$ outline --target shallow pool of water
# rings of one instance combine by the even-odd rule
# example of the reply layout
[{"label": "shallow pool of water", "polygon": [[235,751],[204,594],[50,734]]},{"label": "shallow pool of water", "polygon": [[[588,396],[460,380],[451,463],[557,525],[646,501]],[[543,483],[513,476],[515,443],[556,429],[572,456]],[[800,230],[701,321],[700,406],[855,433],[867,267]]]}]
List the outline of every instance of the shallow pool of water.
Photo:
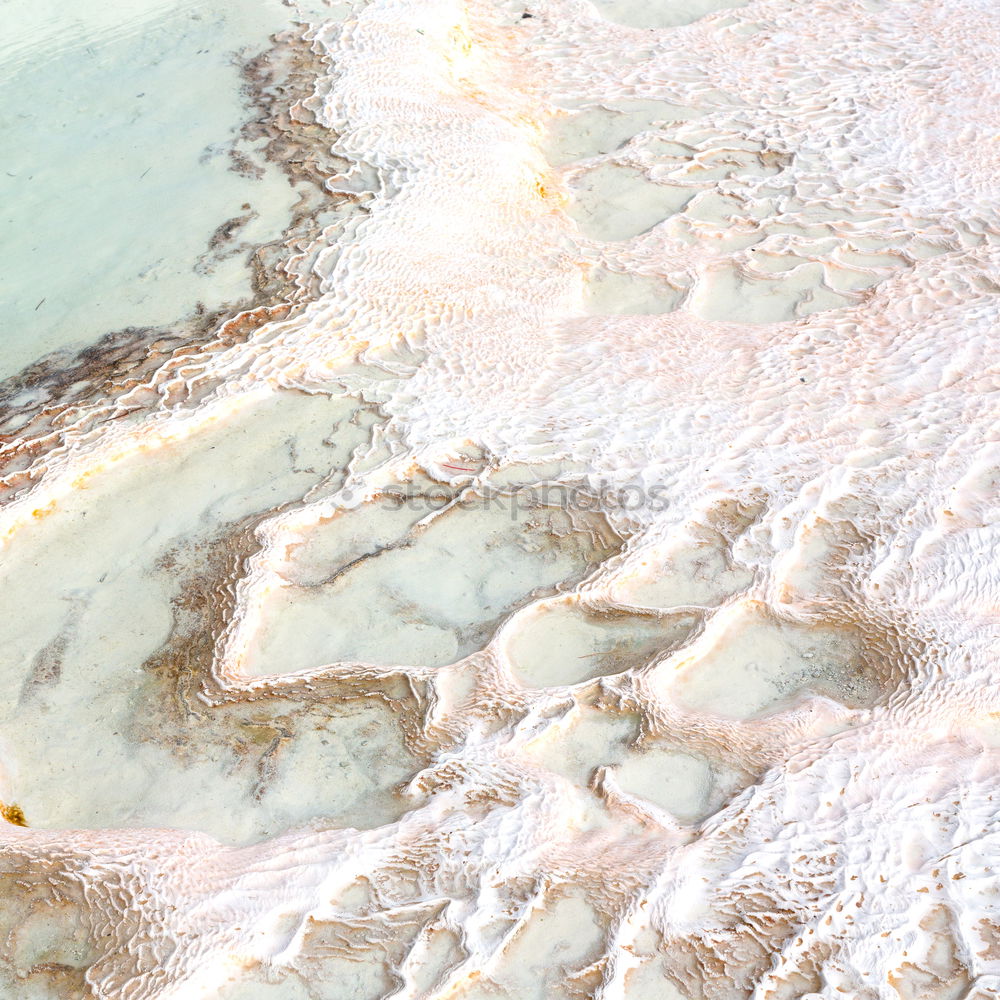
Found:
[{"label": "shallow pool of water", "polygon": [[[251,293],[249,257],[253,247],[280,236],[297,196],[284,173],[260,159],[257,176],[236,173],[226,147],[253,113],[243,87],[239,57],[264,51],[270,35],[292,25],[297,13],[277,0],[227,0],[209,5],[183,0],[116,0],[112,5],[86,0],[68,7],[52,1],[6,0],[0,4],[6,31],[0,49],[0,124],[5,136],[4,166],[0,174],[0,213],[5,237],[0,242],[0,301],[3,305],[1,378],[55,349],[84,347],[106,332],[126,327],[164,325],[191,313],[199,301],[210,310]],[[224,253],[207,254],[214,232],[229,219],[242,219]]]}]

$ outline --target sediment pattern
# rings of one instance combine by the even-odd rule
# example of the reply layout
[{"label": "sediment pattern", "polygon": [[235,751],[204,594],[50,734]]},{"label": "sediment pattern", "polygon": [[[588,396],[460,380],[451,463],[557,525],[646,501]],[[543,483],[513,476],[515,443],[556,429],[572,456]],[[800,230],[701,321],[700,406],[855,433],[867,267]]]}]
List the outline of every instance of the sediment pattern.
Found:
[{"label": "sediment pattern", "polygon": [[287,247],[295,294],[228,321],[213,338],[153,355],[108,383],[35,409],[8,438],[1,523],[10,578],[24,589],[8,628],[0,796],[7,803],[0,850],[3,988],[126,1000],[180,996],[379,997],[990,997],[1000,994],[997,618],[997,418],[999,26],[985,0],[762,0],[666,29],[615,24],[586,1],[374,0],[277,48],[294,66],[296,45],[325,67],[309,97],[281,114],[303,126],[283,149],[317,162],[330,198]]}]

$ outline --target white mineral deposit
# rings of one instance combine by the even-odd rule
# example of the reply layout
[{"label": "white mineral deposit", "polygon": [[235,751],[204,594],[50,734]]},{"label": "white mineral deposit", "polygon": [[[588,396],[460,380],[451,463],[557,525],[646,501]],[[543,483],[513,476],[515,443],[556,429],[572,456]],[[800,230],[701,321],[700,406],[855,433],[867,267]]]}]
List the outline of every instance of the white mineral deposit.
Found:
[{"label": "white mineral deposit", "polygon": [[0,427],[0,1000],[992,1000],[1000,991],[1000,11],[996,0],[227,0],[83,0],[73,5],[7,0],[0,58],[4,138]]}]

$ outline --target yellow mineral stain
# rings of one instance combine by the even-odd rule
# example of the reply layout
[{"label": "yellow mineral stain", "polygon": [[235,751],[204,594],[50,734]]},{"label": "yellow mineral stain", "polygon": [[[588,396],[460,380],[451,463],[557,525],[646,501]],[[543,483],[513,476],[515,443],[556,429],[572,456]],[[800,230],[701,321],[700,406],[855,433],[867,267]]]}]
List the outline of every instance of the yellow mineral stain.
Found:
[{"label": "yellow mineral stain", "polygon": [[467,56],[471,53],[473,44],[471,39],[468,35],[468,28],[460,24],[456,24],[452,28],[449,35],[449,42],[453,49],[457,49],[463,56]]},{"label": "yellow mineral stain", "polygon": [[568,202],[568,196],[556,184],[539,176],[534,183],[534,189],[539,198],[548,204],[551,208],[559,208],[565,206]]},{"label": "yellow mineral stain", "polygon": [[28,826],[23,810],[18,805],[14,804],[6,805],[0,801],[0,818],[13,825],[24,827]]},{"label": "yellow mineral stain", "polygon": [[33,509],[31,516],[36,519],[42,519],[52,512],[56,507],[56,502],[53,498],[47,505]]}]

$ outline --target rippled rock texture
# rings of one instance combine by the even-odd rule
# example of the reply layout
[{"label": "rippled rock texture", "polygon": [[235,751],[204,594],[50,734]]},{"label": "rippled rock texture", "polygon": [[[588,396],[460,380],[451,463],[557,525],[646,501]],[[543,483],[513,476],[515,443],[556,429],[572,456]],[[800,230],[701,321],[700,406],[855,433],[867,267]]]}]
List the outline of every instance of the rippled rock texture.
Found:
[{"label": "rippled rock texture", "polygon": [[36,372],[9,397],[0,524],[5,572],[0,749],[0,992],[4,996],[258,1000],[339,998],[977,998],[1000,996],[998,637],[997,369],[1000,28],[992,0],[767,0],[741,5],[625,0],[370,0],[281,40],[268,57],[292,83],[267,92],[274,153],[308,165],[322,192],[289,236],[271,299],[197,338],[142,343],[71,380]]}]

